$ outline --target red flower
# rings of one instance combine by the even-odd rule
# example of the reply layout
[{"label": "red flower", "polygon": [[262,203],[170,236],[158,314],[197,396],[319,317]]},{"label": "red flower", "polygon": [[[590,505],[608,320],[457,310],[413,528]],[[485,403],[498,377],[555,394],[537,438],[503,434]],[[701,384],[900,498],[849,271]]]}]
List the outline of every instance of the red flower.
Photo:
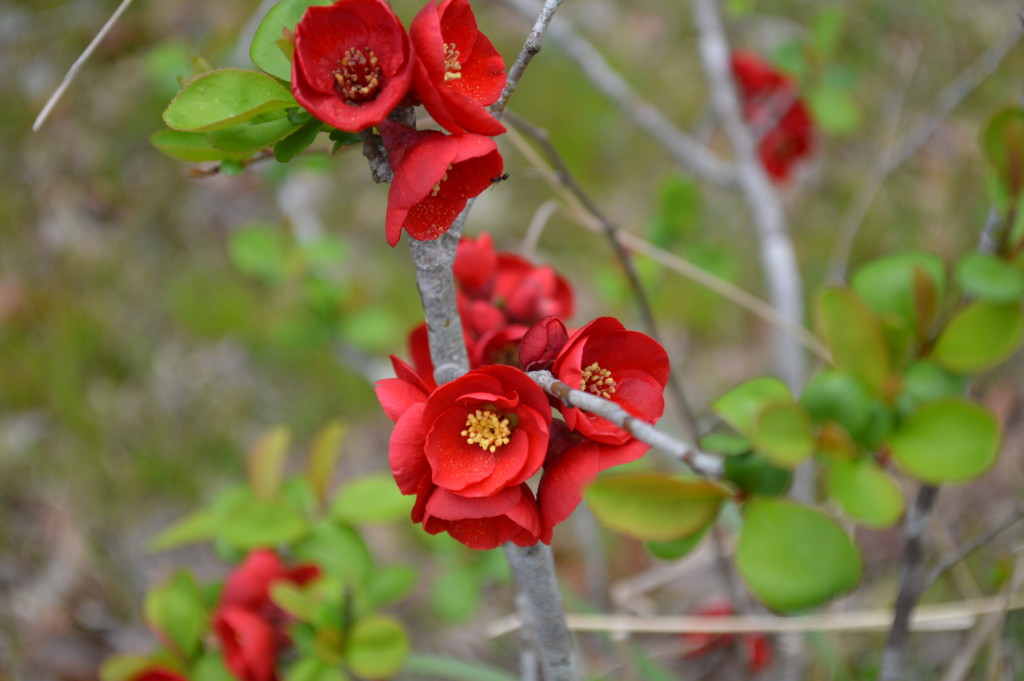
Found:
[{"label": "red flower", "polygon": [[551,266],[537,266],[517,255],[505,252],[499,252],[493,296],[510,322],[531,324],[546,316],[565,318],[572,316],[574,305],[572,288]]},{"label": "red flower", "polygon": [[239,606],[219,609],[213,621],[215,631],[224,651],[226,667],[241,681],[276,681],[276,659],[279,641],[275,627],[253,612]]},{"label": "red flower", "polygon": [[[741,643],[746,654],[746,662],[747,670],[754,675],[769,667],[773,658],[773,652],[770,640],[766,636],[756,633],[747,633],[742,635]],[[692,632],[683,635],[683,639],[689,650],[683,657],[698,657],[725,646],[734,640],[734,634],[724,633],[714,633]],[[733,615],[735,610],[727,603],[722,603],[707,606],[696,611],[695,615],[709,617]]]},{"label": "red flower", "polygon": [[186,677],[177,672],[161,667],[147,667],[130,677],[129,681],[189,681]]},{"label": "red flower", "polygon": [[738,83],[745,116],[760,139],[758,152],[768,174],[776,180],[786,180],[797,162],[810,155],[814,147],[814,126],[806,106],[800,97],[796,84],[784,74],[776,70],[755,53],[738,50],[732,56],[732,69]]},{"label": "red flower", "polygon": [[498,262],[498,254],[494,247],[490,234],[485,232],[475,240],[465,236],[461,238],[457,248],[453,269],[454,278],[461,291],[471,298],[489,300],[493,292]]},{"label": "red flower", "polygon": [[444,0],[438,5],[430,0],[414,19],[409,29],[416,56],[414,84],[415,93],[438,124],[453,133],[469,132],[492,136],[504,133],[506,128],[494,118],[485,107],[497,101],[506,81],[504,63],[500,55],[485,35],[479,32],[476,21],[468,0]]},{"label": "red flower", "polygon": [[297,102],[319,119],[341,130],[357,132],[378,124],[405,98],[411,87],[415,63],[409,38],[400,22],[384,0],[340,0],[333,5],[309,7],[295,29],[295,47],[292,70],[292,90]]},{"label": "red flower", "polygon": [[242,563],[231,574],[226,581],[219,603],[220,609],[236,607],[249,610],[266,617],[278,612],[277,607],[270,599],[270,587],[274,582],[285,581],[301,586],[316,578],[320,573],[318,566],[309,564],[288,569],[275,552],[268,549],[261,549],[250,552]]},{"label": "red flower", "polygon": [[520,370],[505,366],[490,366],[476,369],[434,390],[398,358],[391,358],[398,377],[377,382],[376,394],[389,418],[396,423],[389,445],[389,462],[401,492],[418,495],[412,518],[432,534],[447,530],[454,538],[475,549],[493,548],[508,540],[525,545],[536,543],[540,530],[539,517],[532,491],[523,483],[540,469],[546,456],[551,411],[544,392]]},{"label": "red flower", "polygon": [[562,321],[552,315],[540,320],[526,331],[521,340],[519,347],[519,358],[521,367],[526,371],[542,370],[550,367],[568,341],[568,332]]},{"label": "red flower", "polygon": [[386,219],[386,234],[388,243],[393,246],[397,244],[403,228],[414,238],[420,240],[435,240],[450,227],[469,199],[481,193],[503,170],[503,161],[492,138],[474,134],[448,135],[435,131],[418,131],[386,119],[378,125],[395,175],[389,191]]}]

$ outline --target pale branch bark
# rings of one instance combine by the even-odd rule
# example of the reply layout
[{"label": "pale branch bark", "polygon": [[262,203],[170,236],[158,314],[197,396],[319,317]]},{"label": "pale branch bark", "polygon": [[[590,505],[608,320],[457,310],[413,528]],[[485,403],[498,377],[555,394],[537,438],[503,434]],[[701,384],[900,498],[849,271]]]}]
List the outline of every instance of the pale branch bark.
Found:
[{"label": "pale branch bark", "polygon": [[545,0],[543,6],[537,15],[532,29],[513,65],[509,70],[505,87],[497,101],[490,108],[491,113],[496,119],[500,120],[506,108],[508,101],[518,84],[523,73],[534,56],[539,53],[542,47],[542,40],[557,9],[562,4],[563,0]]},{"label": "pale branch bark", "polygon": [[587,392],[577,390],[556,378],[548,371],[532,371],[527,374],[544,390],[564,403],[599,416],[621,428],[634,437],[660,451],[681,461],[698,474],[710,478],[721,478],[723,474],[723,463],[720,457],[700,451],[698,448],[664,433],[651,424],[634,416],[615,403]]},{"label": "pale branch bark", "polygon": [[[727,186],[735,182],[735,174],[727,163],[718,158],[711,150],[691,136],[682,131],[656,107],[639,95],[619,73],[615,71],[599,51],[572,28],[567,22],[560,20],[552,23],[549,29],[550,38],[580,67],[586,77],[636,125],[658,141],[678,165],[695,175],[715,184]],[[524,17],[532,18],[537,9],[535,3],[528,0],[498,0]]]},{"label": "pale branch bark", "polygon": [[923,559],[929,517],[937,499],[939,488],[933,485],[921,484],[915,502],[908,512],[904,523],[905,545],[900,571],[900,582],[893,617],[878,681],[901,681],[904,676],[910,633],[911,616],[925,585]]},{"label": "pale branch bark", "polygon": [[410,248],[416,268],[416,279],[426,320],[431,358],[434,366],[434,376],[438,385],[454,380],[469,370],[468,355],[456,302],[456,291],[452,269],[459,236],[450,229],[435,241],[420,241],[410,238]]},{"label": "pale branch bark", "polygon": [[[803,289],[794,248],[789,234],[785,213],[780,199],[758,158],[756,138],[744,120],[731,72],[730,51],[719,12],[718,0],[691,0],[699,37],[698,42],[701,59],[709,84],[712,104],[721,121],[734,152],[738,183],[750,211],[759,245],[762,264],[774,307],[795,324],[800,325],[803,317]],[[795,391],[801,390],[806,379],[807,365],[806,358],[800,346],[784,334],[777,331],[773,337],[777,369],[785,382]]]},{"label": "pale branch bark", "polygon": [[[510,113],[508,117],[509,122],[520,131],[532,138],[541,148],[557,172],[559,181],[598,222],[616,257],[623,268],[642,318],[646,332],[660,344],[664,345],[647,295],[632,258],[621,243],[619,226],[612,221],[575,179],[562,156],[555,147],[546,131],[537,127],[520,117]],[[668,387],[679,409],[681,419],[690,437],[697,438],[700,432],[695,414],[675,373],[670,375]]]}]

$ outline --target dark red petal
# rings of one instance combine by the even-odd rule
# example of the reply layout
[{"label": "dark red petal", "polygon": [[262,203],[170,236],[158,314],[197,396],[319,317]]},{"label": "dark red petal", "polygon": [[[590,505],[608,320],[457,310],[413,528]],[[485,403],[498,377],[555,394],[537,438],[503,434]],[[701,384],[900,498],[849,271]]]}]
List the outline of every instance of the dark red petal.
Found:
[{"label": "dark red petal", "polygon": [[277,679],[275,668],[277,639],[275,630],[269,623],[250,611],[242,608],[221,608],[214,618],[214,627],[224,652],[226,666],[241,681],[273,681]]},{"label": "dark red petal", "polygon": [[390,439],[388,452],[389,462],[395,480],[403,494],[411,494],[416,492],[424,478],[430,478],[430,467],[424,452],[426,436],[423,423],[424,402],[413,405],[397,420]]},{"label": "dark red petal", "polygon": [[559,455],[550,457],[540,481],[538,492],[538,502],[543,530],[542,541],[550,542],[551,534],[554,527],[569,517],[582,499],[584,488],[596,479],[599,469],[599,454],[596,444],[585,441]]},{"label": "dark red petal", "polygon": [[497,516],[505,514],[521,501],[523,494],[523,489],[520,485],[502,490],[491,496],[471,498],[462,496],[440,488],[436,489],[430,496],[426,508],[426,516],[446,520],[477,519]]},{"label": "dark red petal", "polygon": [[527,330],[520,341],[519,348],[519,358],[521,367],[526,371],[545,369],[550,367],[568,340],[568,333],[561,320],[553,316],[549,316],[542,319]]},{"label": "dark red petal", "polygon": [[254,610],[261,608],[269,599],[269,587],[272,582],[286,576],[286,568],[276,553],[268,549],[259,549],[250,552],[241,564],[234,569],[226,581],[220,600],[221,607],[238,607]]}]

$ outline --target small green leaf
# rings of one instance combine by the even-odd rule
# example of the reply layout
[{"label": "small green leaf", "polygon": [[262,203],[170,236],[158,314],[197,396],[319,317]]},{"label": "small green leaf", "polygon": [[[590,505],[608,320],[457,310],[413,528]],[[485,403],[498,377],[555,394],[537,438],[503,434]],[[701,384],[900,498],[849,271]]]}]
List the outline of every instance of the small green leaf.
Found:
[{"label": "small green leaf", "polygon": [[852,277],[852,287],[870,309],[884,319],[896,318],[902,322],[906,329],[913,331],[928,327],[934,320],[935,310],[921,310],[921,277],[931,283],[935,298],[941,300],[945,287],[945,266],[942,260],[933,254],[916,252],[909,252],[890,256],[873,261],[860,268]]},{"label": "small green leaf", "polygon": [[326,574],[347,581],[361,582],[373,571],[373,561],[367,548],[360,535],[350,528],[340,527],[332,523],[324,521],[315,524],[307,536],[300,540],[292,547],[293,553],[298,561],[318,564]]},{"label": "small green leaf", "polygon": [[349,677],[338,667],[313,657],[305,657],[298,660],[289,667],[284,676],[285,681],[348,681]]},{"label": "small green leaf", "polygon": [[318,5],[330,5],[335,0],[283,0],[272,7],[264,17],[254,35],[249,54],[254,64],[263,71],[284,81],[291,81],[292,64],[276,43],[282,36],[282,31],[286,28],[293,31],[308,7]]},{"label": "small green leaf", "polygon": [[367,587],[367,598],[375,608],[383,608],[400,600],[406,596],[416,584],[419,577],[419,572],[411,567],[401,566],[389,566],[371,573]]},{"label": "small green leaf", "polygon": [[825,86],[811,90],[807,96],[808,101],[814,121],[826,132],[835,135],[844,135],[857,129],[861,122],[861,107],[855,96],[849,90]]},{"label": "small green leaf", "polygon": [[932,351],[931,359],[951,372],[964,374],[979,372],[992,367],[1009,357],[1018,348],[1024,335],[1024,317],[1019,303],[1001,304],[980,301],[968,305],[956,314],[939,336]]},{"label": "small green leaf", "polygon": [[307,594],[304,589],[291,582],[280,580],[271,584],[269,592],[272,601],[286,612],[302,621],[309,621],[312,617],[316,604]]},{"label": "small green leaf", "polygon": [[164,121],[170,128],[183,131],[208,132],[230,127],[263,113],[298,106],[289,90],[274,78],[257,72],[238,69],[220,69],[202,75],[187,84],[169,104],[163,115]]},{"label": "small green leaf", "polygon": [[912,398],[914,405],[949,398],[953,398],[963,395],[968,382],[966,377],[954,374],[947,371],[931,360],[920,360],[909,366],[905,374],[903,384],[904,394]]},{"label": "small green leaf", "polygon": [[854,440],[869,448],[873,448],[881,439],[877,436],[879,413],[888,411],[883,403],[868,392],[864,385],[847,373],[831,369],[825,369],[811,379],[800,399],[800,403],[804,406],[815,422],[822,424],[832,421],[841,425]]},{"label": "small green leaf", "polygon": [[733,433],[725,432],[713,432],[701,437],[700,444],[702,450],[728,456],[733,456],[743,454],[752,450],[752,446],[749,440],[745,437]]},{"label": "small green leaf", "polygon": [[192,670],[192,674],[188,677],[191,681],[237,681],[236,677],[228,670],[220,653],[212,653],[203,656],[194,666]]},{"label": "small green leaf", "polygon": [[608,528],[643,540],[668,541],[685,537],[698,532],[714,520],[727,493],[723,488],[704,481],[681,480],[654,473],[608,475],[591,485],[586,492],[586,498],[596,517]]},{"label": "small green leaf", "polygon": [[318,502],[322,504],[326,497],[326,491],[340,451],[340,446],[347,431],[347,426],[340,421],[336,420],[328,423],[318,431],[310,448],[309,453],[306,474],[307,481]]},{"label": "small green leaf", "polygon": [[219,522],[218,514],[210,507],[193,512],[159,533],[148,545],[148,551],[155,552],[162,551],[186,544],[213,539],[216,534]]},{"label": "small green leaf", "polygon": [[1024,111],[1017,106],[1003,110],[995,114],[983,132],[982,143],[987,159],[995,170],[998,181],[1010,199],[1014,200],[1021,195],[1024,188]]},{"label": "small green leaf", "polygon": [[222,517],[222,524],[217,535],[233,548],[244,551],[257,548],[272,547],[297,541],[309,532],[309,525],[300,515],[283,504],[275,501],[261,501],[250,497],[233,505]]},{"label": "small green leaf", "polygon": [[971,252],[961,258],[958,264],[957,275],[959,280],[968,294],[980,299],[995,303],[1005,303],[1018,302],[1024,295],[1024,272],[996,256],[987,253]]},{"label": "small green leaf", "polygon": [[831,519],[819,511],[786,501],[758,499],[746,504],[745,517],[736,548],[736,565],[741,575],[753,593],[770,608],[777,611],[801,610],[818,605],[854,588],[861,578],[862,559],[855,546],[843,530]]},{"label": "small green leaf", "polygon": [[748,495],[769,496],[782,495],[789,487],[792,480],[792,471],[770,464],[763,456],[751,452],[743,454],[726,457],[724,461],[724,476],[726,480],[733,484]]},{"label": "small green leaf", "polygon": [[154,147],[167,156],[180,160],[191,162],[213,162],[238,159],[239,154],[224,151],[212,147],[205,133],[197,132],[190,132],[168,129],[162,129],[150,135],[149,140]]},{"label": "small green leaf", "polygon": [[891,375],[891,362],[888,345],[880,321],[866,304],[852,290],[830,287],[821,292],[818,302],[818,317],[822,332],[837,367],[851,374],[859,380],[875,395],[884,395]]},{"label": "small green leaf", "polygon": [[964,399],[951,399],[925,405],[909,416],[889,438],[890,449],[895,460],[909,473],[922,481],[933,484],[962,482],[974,479],[986,472],[994,462],[999,451],[1001,435],[998,421],[990,411],[979,405]]},{"label": "small green leaf", "polygon": [[271,120],[262,120],[258,117],[244,121],[233,126],[205,133],[211,145],[215,148],[230,152],[243,153],[254,152],[266,148],[287,137],[298,129],[289,120],[285,115]]},{"label": "small green leaf", "polygon": [[771,377],[761,377],[743,383],[731,389],[719,398],[712,406],[713,410],[738,431],[749,437],[753,437],[757,416],[762,410],[773,404],[792,402],[792,396],[787,386],[781,380]]},{"label": "small green leaf", "polygon": [[412,508],[412,499],[401,494],[392,476],[388,474],[376,474],[352,480],[339,491],[332,504],[330,514],[331,518],[339,522],[350,524],[384,524],[408,518]]},{"label": "small green leaf", "polygon": [[810,417],[803,407],[795,404],[774,404],[761,411],[757,419],[754,440],[755,448],[773,463],[785,467],[793,468],[813,454],[815,450],[815,441]]},{"label": "small green leaf", "polygon": [[353,627],[348,647],[346,662],[355,675],[366,678],[382,679],[391,677],[401,669],[409,652],[409,643],[407,635],[399,622],[392,618],[380,615],[359,620]]},{"label": "small green leaf", "polygon": [[290,441],[290,432],[285,426],[279,426],[264,434],[251,448],[248,455],[249,481],[256,498],[263,501],[270,501],[277,497],[280,489],[284,463]]},{"label": "small green leaf", "polygon": [[146,619],[149,625],[166,636],[184,658],[192,659],[199,650],[201,639],[208,627],[208,616],[201,592],[193,576],[186,571],[180,571],[167,581],[147,594],[144,607]]},{"label": "small green leaf", "polygon": [[711,528],[711,524],[694,534],[680,539],[664,542],[646,542],[645,547],[652,556],[658,559],[666,561],[675,561],[682,558],[699,546]]},{"label": "small green leaf", "polygon": [[848,515],[859,523],[869,528],[882,529],[893,526],[902,516],[905,504],[902,492],[898,484],[891,475],[867,457],[852,461],[835,461],[828,467],[827,478],[829,490]]},{"label": "small green leaf", "polygon": [[286,137],[274,144],[273,149],[275,159],[279,162],[284,163],[289,161],[301,153],[313,143],[323,127],[323,123],[318,120],[313,120],[304,124]]}]

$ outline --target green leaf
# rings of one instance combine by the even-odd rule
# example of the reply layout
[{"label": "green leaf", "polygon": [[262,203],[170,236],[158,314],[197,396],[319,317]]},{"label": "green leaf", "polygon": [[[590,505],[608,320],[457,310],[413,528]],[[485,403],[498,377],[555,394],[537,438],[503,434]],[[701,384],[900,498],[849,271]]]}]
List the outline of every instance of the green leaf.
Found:
[{"label": "green leaf", "polygon": [[271,584],[269,592],[272,601],[286,612],[300,620],[308,622],[313,616],[316,604],[309,596],[304,589],[291,582],[281,580]]},{"label": "green leaf", "polygon": [[957,276],[965,290],[971,296],[994,303],[1005,303],[1018,302],[1024,295],[1024,273],[1009,263],[991,254],[976,252],[971,252],[961,258],[958,263]]},{"label": "green leaf", "polygon": [[247,120],[227,128],[216,130],[206,133],[211,146],[225,151],[238,153],[253,152],[266,148],[287,137],[298,129],[285,115],[271,120],[260,120],[260,117]]},{"label": "green leaf", "polygon": [[698,532],[714,520],[727,493],[723,488],[704,481],[681,480],[654,473],[609,475],[595,482],[586,490],[586,498],[596,517],[608,528],[643,540],[666,541],[682,538]]},{"label": "green leaf", "polygon": [[996,365],[1011,355],[1018,347],[1024,334],[1024,315],[1019,304],[999,304],[981,301],[973,303],[960,310],[950,321],[938,338],[932,351],[931,359],[951,372],[965,374],[978,372]]},{"label": "green leaf", "polygon": [[292,69],[291,61],[285,55],[277,44],[285,28],[293,31],[309,6],[332,4],[334,0],[283,0],[272,7],[264,17],[254,35],[249,54],[254,64],[263,71],[284,81],[290,81]]},{"label": "green leaf", "polygon": [[799,401],[804,406],[815,422],[822,424],[832,421],[842,426],[853,439],[868,448],[875,448],[885,434],[879,431],[879,427],[888,423],[886,405],[870,394],[864,385],[847,373],[832,369],[825,369],[811,379]]},{"label": "green leaf", "polygon": [[133,654],[115,655],[107,658],[103,663],[99,671],[100,681],[130,681],[146,669],[159,666],[165,669],[177,671],[179,664],[165,652],[162,651],[154,654],[144,655]]},{"label": "green leaf", "polygon": [[883,319],[896,318],[909,330],[922,337],[919,331],[932,325],[937,310],[922,309],[922,281],[928,282],[937,300],[941,300],[945,287],[945,266],[942,260],[930,253],[909,252],[890,256],[876,260],[861,267],[852,277],[852,287],[870,309]]},{"label": "green leaf", "polygon": [[318,120],[313,120],[304,124],[286,137],[274,144],[273,151],[275,159],[279,162],[284,163],[289,161],[301,153],[313,143],[323,127],[323,123]]},{"label": "green leaf", "polygon": [[837,367],[851,374],[859,380],[875,395],[884,395],[890,378],[891,364],[889,350],[881,324],[868,306],[852,290],[830,287],[822,291],[818,301],[818,317],[822,332]]},{"label": "green leaf", "polygon": [[219,522],[219,516],[213,508],[207,507],[194,512],[183,518],[161,532],[149,543],[147,550],[153,552],[161,551],[187,544],[212,539],[216,534]]},{"label": "green leaf", "polygon": [[755,447],[772,463],[785,467],[793,468],[813,454],[815,450],[815,440],[810,417],[803,407],[795,404],[774,404],[761,411],[757,419],[754,440]]},{"label": "green leaf", "polygon": [[953,398],[963,395],[968,382],[966,377],[954,374],[947,371],[931,360],[920,360],[909,366],[905,374],[903,384],[904,394],[911,398],[914,405],[949,398]]},{"label": "green leaf", "polygon": [[702,437],[700,441],[701,450],[731,456],[739,455],[751,451],[752,446],[749,440],[745,437],[733,433],[723,432],[712,432]]},{"label": "green leaf", "polygon": [[894,458],[908,473],[925,482],[933,484],[964,482],[978,477],[988,470],[995,461],[1000,445],[1000,426],[995,416],[984,407],[964,399],[951,399],[925,405],[909,416],[889,438],[890,449]]},{"label": "green leaf", "polygon": [[868,457],[852,461],[835,461],[828,467],[827,478],[828,486],[831,493],[849,516],[864,526],[877,529],[892,527],[901,518],[905,507],[903,494],[898,484],[888,472],[881,468]]},{"label": "green leaf", "polygon": [[409,653],[409,643],[406,633],[398,621],[389,617],[378,615],[358,621],[352,629],[347,654],[347,663],[355,675],[366,678],[382,679],[391,677],[402,667]]},{"label": "green leaf", "polygon": [[326,491],[340,451],[340,446],[347,431],[347,426],[340,421],[336,420],[328,423],[318,431],[310,448],[306,473],[306,478],[309,485],[318,502],[322,504],[326,497]]},{"label": "green leaf", "polygon": [[752,452],[739,455],[729,456],[724,459],[724,478],[736,486],[747,495],[774,496],[782,494],[788,489],[792,480],[792,471],[770,464],[765,458]]},{"label": "green leaf", "polygon": [[287,669],[284,677],[285,681],[346,681],[350,678],[338,667],[313,657],[305,657],[298,660]]},{"label": "green leaf", "polygon": [[479,571],[468,565],[457,565],[444,572],[435,579],[431,592],[431,604],[438,617],[448,622],[457,623],[468,620],[476,614],[480,604],[482,593],[481,577]]},{"label": "green leaf", "polygon": [[192,681],[237,681],[236,677],[228,670],[220,653],[211,653],[203,656],[195,665],[192,670],[192,674],[188,678]]},{"label": "green leaf", "polygon": [[149,625],[166,636],[185,659],[192,659],[200,649],[200,642],[208,627],[208,616],[201,592],[193,576],[186,571],[179,571],[172,578],[150,591],[146,596],[144,608],[146,619]]},{"label": "green leaf", "polygon": [[224,151],[213,147],[207,138],[206,134],[199,132],[190,132],[168,129],[162,129],[150,135],[149,140],[154,147],[167,156],[180,160],[191,162],[215,162],[239,159],[239,154]]},{"label": "green leaf", "polygon": [[416,584],[419,577],[419,572],[411,567],[399,566],[389,566],[373,572],[370,576],[367,588],[367,598],[375,608],[383,608],[400,600],[406,596]]},{"label": "green leaf", "polygon": [[756,419],[759,413],[769,405],[792,402],[792,396],[787,386],[781,380],[771,377],[761,377],[743,383],[731,389],[719,398],[712,406],[713,410],[738,431],[749,438],[754,435]]},{"label": "green leaf", "polygon": [[384,524],[408,518],[412,508],[413,499],[402,495],[391,474],[376,474],[362,477],[351,481],[342,488],[334,499],[329,516],[339,522],[350,524]]},{"label": "green leaf", "polygon": [[263,501],[271,501],[277,497],[280,489],[284,463],[290,441],[290,432],[285,426],[278,426],[264,434],[251,448],[248,455],[248,464],[249,482],[256,498]]},{"label": "green leaf", "polygon": [[1003,110],[994,115],[983,132],[982,145],[987,159],[995,171],[1000,184],[1013,202],[1024,191],[1024,111],[1017,106]]},{"label": "green leaf", "polygon": [[169,104],[163,115],[164,122],[172,129],[185,131],[208,132],[230,127],[263,113],[298,106],[289,90],[274,78],[257,72],[238,69],[220,69],[202,75],[187,84]]},{"label": "green leaf", "polygon": [[410,674],[449,681],[518,681],[518,677],[497,669],[474,662],[469,662],[443,657],[415,653],[408,656],[404,669]]},{"label": "green leaf", "polygon": [[224,513],[218,536],[233,548],[244,551],[254,549],[292,543],[309,533],[309,526],[305,519],[284,504],[274,501],[263,501],[250,497],[235,504]]},{"label": "green leaf", "polygon": [[862,559],[855,546],[843,530],[831,519],[819,511],[786,501],[757,499],[745,505],[745,518],[736,547],[736,565],[741,575],[753,593],[770,608],[777,611],[794,611],[816,606],[854,588],[861,578]]},{"label": "green leaf", "polygon": [[825,86],[811,90],[807,96],[813,119],[825,132],[835,135],[843,135],[858,129],[862,119],[860,105],[853,93],[847,90],[834,87]]},{"label": "green leaf", "polygon": [[664,542],[646,542],[645,547],[652,556],[658,559],[666,561],[676,561],[693,551],[704,539],[711,527],[711,523],[695,534],[680,539]]},{"label": "green leaf", "polygon": [[324,521],[315,524],[307,536],[293,546],[293,553],[298,561],[317,563],[326,574],[348,581],[362,582],[373,570],[373,562],[369,552],[360,535],[350,528],[340,527],[332,523]]}]

